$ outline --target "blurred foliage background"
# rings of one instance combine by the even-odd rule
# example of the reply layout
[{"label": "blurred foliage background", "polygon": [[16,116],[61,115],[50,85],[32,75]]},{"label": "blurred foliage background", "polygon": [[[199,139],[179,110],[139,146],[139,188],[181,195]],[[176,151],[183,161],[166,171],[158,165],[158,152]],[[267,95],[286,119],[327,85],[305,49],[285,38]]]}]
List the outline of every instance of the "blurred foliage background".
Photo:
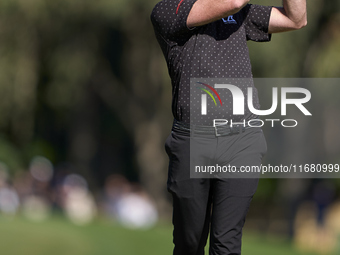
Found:
[{"label": "blurred foliage background", "polygon": [[[122,187],[120,182],[138,184],[138,190],[154,204],[161,219],[170,223],[171,213],[171,201],[166,190],[167,166],[168,162],[164,149],[164,142],[171,129],[172,120],[171,107],[171,87],[162,53],[156,41],[150,19],[150,13],[157,0],[95,0],[1,0],[0,5],[0,156],[2,175],[1,187],[17,192],[17,206],[11,211],[2,210],[3,215],[11,214],[10,218],[23,208],[24,200],[29,197],[42,198],[38,204],[48,205],[51,211],[65,211],[65,198],[60,198],[59,193],[66,194],[74,183],[92,193],[91,198],[100,215],[106,208],[105,204],[110,196],[109,185]],[[276,234],[292,240],[303,250],[324,253],[338,251],[337,240],[340,227],[333,221],[326,221],[327,210],[333,207],[333,220],[339,218],[340,214],[337,205],[340,184],[339,180],[262,179],[250,211],[247,228],[266,235]],[[308,0],[308,26],[299,31],[273,35],[272,43],[249,43],[254,76],[267,78],[280,77],[338,78],[340,71],[340,1]],[[340,87],[325,88],[321,86],[312,90],[313,102],[312,109],[317,109],[321,104],[324,112],[313,119],[313,123],[321,123],[314,128],[305,127],[310,131],[285,134],[282,129],[274,130],[265,130],[270,150],[265,162],[276,163],[292,158],[303,158],[306,162],[340,163],[339,108],[338,98]],[[50,178],[35,178],[33,165],[38,155],[41,164],[53,171]],[[281,5],[280,1],[250,1],[266,5]],[[316,149],[304,154],[305,146]],[[319,239],[318,248],[310,245]],[[66,177],[73,174],[71,181],[65,181]],[[296,219],[305,219],[306,224],[302,223]],[[260,100],[266,106],[266,97]],[[126,254],[122,251],[114,254]]]}]

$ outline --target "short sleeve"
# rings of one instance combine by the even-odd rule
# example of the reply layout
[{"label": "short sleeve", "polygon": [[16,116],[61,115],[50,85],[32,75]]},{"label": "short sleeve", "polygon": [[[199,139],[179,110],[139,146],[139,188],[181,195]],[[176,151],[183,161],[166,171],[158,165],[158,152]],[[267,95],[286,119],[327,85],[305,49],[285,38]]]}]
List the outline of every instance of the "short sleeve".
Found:
[{"label": "short sleeve", "polygon": [[246,16],[245,23],[245,27],[247,40],[250,40],[258,42],[263,42],[270,41],[271,39],[271,34],[268,34],[269,21],[272,8],[271,6],[267,6],[255,5],[248,4],[245,8]]},{"label": "short sleeve", "polygon": [[151,14],[151,20],[155,30],[158,33],[163,37],[168,39],[174,37],[182,35],[186,33],[190,33],[192,30],[187,27],[187,18],[192,7],[196,0],[164,0],[156,4]]}]

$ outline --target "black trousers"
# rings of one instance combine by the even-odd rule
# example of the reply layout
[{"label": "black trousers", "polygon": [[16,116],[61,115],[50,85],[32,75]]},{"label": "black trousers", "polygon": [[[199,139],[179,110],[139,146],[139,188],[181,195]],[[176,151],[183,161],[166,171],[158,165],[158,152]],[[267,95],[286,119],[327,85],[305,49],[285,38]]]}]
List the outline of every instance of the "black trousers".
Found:
[{"label": "black trousers", "polygon": [[220,137],[204,137],[193,144],[189,134],[174,129],[166,140],[165,148],[169,158],[169,163],[167,187],[173,198],[173,229],[174,255],[199,255],[204,254],[204,250],[210,230],[210,244],[209,255],[241,254],[241,244],[242,230],[251,200],[257,188],[258,178],[190,178],[190,155],[190,144],[196,148],[194,157],[223,165],[232,165],[238,168],[247,165],[260,165],[262,158],[268,149],[261,128],[249,128],[243,133]]}]

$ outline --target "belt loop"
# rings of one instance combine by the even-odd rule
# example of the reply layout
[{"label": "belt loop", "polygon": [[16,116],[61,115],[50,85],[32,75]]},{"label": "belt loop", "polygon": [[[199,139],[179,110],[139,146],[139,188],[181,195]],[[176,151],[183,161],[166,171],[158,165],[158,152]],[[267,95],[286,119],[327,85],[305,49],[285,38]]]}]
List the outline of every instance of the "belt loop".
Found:
[{"label": "belt loop", "polygon": [[242,134],[243,132],[243,130],[244,126],[240,125],[239,130],[239,134]]}]

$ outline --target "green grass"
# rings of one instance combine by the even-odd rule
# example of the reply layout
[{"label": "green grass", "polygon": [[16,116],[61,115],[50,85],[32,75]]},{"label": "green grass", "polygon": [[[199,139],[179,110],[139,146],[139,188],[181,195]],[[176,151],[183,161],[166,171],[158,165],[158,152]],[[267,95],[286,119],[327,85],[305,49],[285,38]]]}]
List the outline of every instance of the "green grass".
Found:
[{"label": "green grass", "polygon": [[[149,230],[132,230],[126,229],[110,221],[100,220],[85,226],[76,226],[72,224],[65,219],[60,217],[54,217],[47,221],[42,223],[34,223],[19,217],[11,220],[5,219],[0,217],[0,250],[2,255],[107,255],[161,255],[172,254],[172,226],[168,224],[160,224]],[[246,233],[243,240],[243,255],[287,255],[302,255],[291,247],[289,243],[281,242],[274,238],[269,239],[254,234]]]}]

